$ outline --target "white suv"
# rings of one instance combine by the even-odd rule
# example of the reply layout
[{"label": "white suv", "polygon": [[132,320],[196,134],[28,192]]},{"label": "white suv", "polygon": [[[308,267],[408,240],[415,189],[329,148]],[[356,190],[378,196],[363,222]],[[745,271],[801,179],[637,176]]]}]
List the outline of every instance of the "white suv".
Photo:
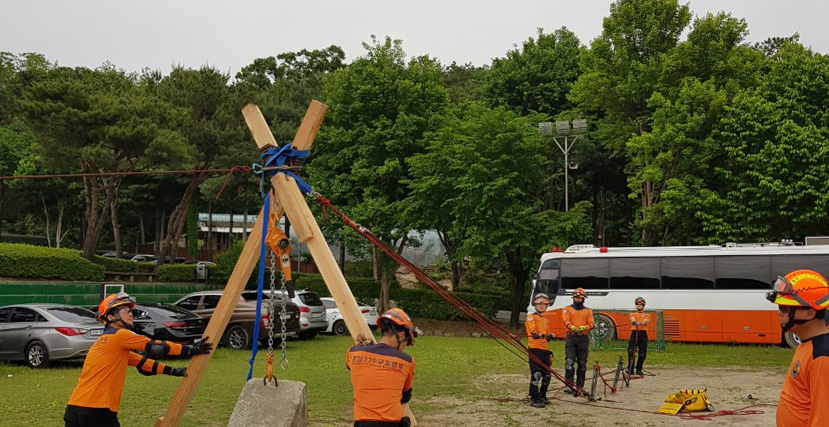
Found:
[{"label": "white suv", "polygon": [[319,333],[328,329],[328,322],[326,318],[326,307],[314,291],[304,289],[295,291],[295,298],[289,299],[298,306],[300,311],[300,330],[298,334],[298,338],[313,338]]}]

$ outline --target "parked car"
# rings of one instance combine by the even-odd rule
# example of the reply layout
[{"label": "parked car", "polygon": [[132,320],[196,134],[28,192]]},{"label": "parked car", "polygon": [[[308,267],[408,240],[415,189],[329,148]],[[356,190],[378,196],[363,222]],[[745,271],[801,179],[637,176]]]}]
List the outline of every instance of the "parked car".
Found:
[{"label": "parked car", "polygon": [[[313,338],[319,333],[328,329],[328,323],[326,319],[326,307],[314,291],[304,289],[295,291],[295,297],[290,300],[299,307],[300,315],[300,330],[298,334],[299,338]],[[283,297],[288,298],[287,292]]]},{"label": "parked car", "polygon": [[182,263],[185,264],[190,264],[205,265],[209,267],[212,266],[216,265],[214,262],[208,261],[188,260]]},{"label": "parked car", "polygon": [[[221,338],[221,343],[231,348],[238,349],[244,349],[251,346],[255,322],[256,297],[255,293],[245,292],[240,297],[228,324]],[[191,311],[209,319],[212,315],[223,293],[222,289],[221,290],[202,291],[189,294],[176,301],[174,305]],[[296,336],[300,329],[300,316],[299,307],[291,302],[286,300],[287,319],[285,324],[287,335],[291,337]],[[266,298],[262,307],[259,336],[260,343],[268,340]],[[275,313],[275,326],[274,330],[277,334],[281,329],[280,317],[281,303],[276,300]]]},{"label": "parked car", "polygon": [[140,262],[154,262],[158,259],[155,255],[147,254],[137,254],[131,258],[131,261]]},{"label": "parked car", "polygon": [[[339,309],[334,299],[330,297],[320,298],[326,309],[326,317],[328,324],[328,328],[324,331],[327,333],[333,333],[339,336],[348,335],[349,333]],[[377,325],[378,313],[375,307],[364,304],[357,301],[358,308],[359,308],[368,325],[372,330],[377,329]]]},{"label": "parked car", "polygon": [[195,313],[174,305],[162,303],[149,303],[145,304],[136,304],[133,310],[133,317],[135,326],[133,330],[154,339],[176,342],[182,344],[191,344],[202,336],[207,325],[207,319]]},{"label": "parked car", "polygon": [[80,307],[55,304],[24,304],[0,307],[0,358],[11,360],[21,360],[33,368],[44,368],[52,361],[84,358],[95,341],[103,332],[104,326],[95,319],[95,313]]}]

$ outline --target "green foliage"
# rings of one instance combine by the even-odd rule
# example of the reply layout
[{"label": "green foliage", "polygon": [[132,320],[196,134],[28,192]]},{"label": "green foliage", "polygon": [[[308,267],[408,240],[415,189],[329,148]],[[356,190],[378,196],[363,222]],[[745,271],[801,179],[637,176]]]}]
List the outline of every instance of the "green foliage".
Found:
[{"label": "green foliage", "polygon": [[520,50],[516,49],[508,52],[505,58],[495,58],[487,75],[485,90],[486,97],[492,106],[505,106],[523,115],[533,112],[538,112],[553,117],[572,106],[566,99],[571,87],[579,75],[580,42],[574,33],[563,27],[550,34],[544,34],[542,29],[538,30],[537,39],[530,38],[524,42]]},{"label": "green foliage", "polygon": [[158,277],[158,281],[169,282],[194,282],[196,277],[196,264],[165,264],[157,267]]},{"label": "green foliage", "polygon": [[93,263],[81,257],[77,250],[49,248],[22,244],[14,244],[0,243],[0,271],[4,277],[14,277],[44,279],[69,280],[75,281],[84,280],[101,281],[104,277],[104,267]]}]

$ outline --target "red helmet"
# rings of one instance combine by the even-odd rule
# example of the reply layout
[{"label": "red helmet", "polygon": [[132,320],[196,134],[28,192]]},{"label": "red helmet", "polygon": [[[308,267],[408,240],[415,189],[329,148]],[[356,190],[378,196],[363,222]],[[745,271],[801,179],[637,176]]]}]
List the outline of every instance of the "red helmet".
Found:
[{"label": "red helmet", "polygon": [[123,306],[128,306],[132,309],[136,300],[123,291],[107,296],[100,304],[96,316],[99,321],[106,322],[106,315],[116,308]]},{"label": "red helmet", "polygon": [[829,305],[829,285],[824,277],[820,274],[811,270],[797,270],[788,274],[784,277],[779,277],[774,283],[772,291],[767,294],[767,299],[775,304],[787,306],[804,307],[810,307],[816,310],[825,310]]},{"label": "red helmet", "polygon": [[579,287],[580,288],[575,289],[572,294],[573,298],[579,296],[586,299],[587,297],[586,293],[583,288]]},{"label": "red helmet", "polygon": [[415,327],[410,317],[402,310],[398,308],[392,308],[384,313],[378,318],[377,323],[378,327],[382,328],[382,323],[385,321],[390,322],[397,326],[405,329],[407,338],[407,345],[412,346],[414,345],[414,339],[422,334],[419,328]]}]

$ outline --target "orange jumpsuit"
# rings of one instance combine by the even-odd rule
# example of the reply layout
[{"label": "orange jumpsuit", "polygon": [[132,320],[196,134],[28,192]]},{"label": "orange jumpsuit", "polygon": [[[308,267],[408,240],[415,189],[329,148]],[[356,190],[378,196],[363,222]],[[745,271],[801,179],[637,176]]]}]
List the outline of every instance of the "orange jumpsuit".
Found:
[{"label": "orange jumpsuit", "polygon": [[404,416],[402,403],[407,403],[411,397],[415,363],[413,357],[385,344],[379,343],[367,345],[354,345],[348,351],[346,357],[346,366],[350,370],[354,396],[354,421],[400,422]]},{"label": "orange jumpsuit", "polygon": [[[165,365],[151,359],[146,358],[132,351],[143,351],[152,340],[126,329],[107,328],[90,349],[84,363],[81,375],[68,403],[70,405],[89,408],[107,408],[113,412],[118,412],[128,366],[137,366],[142,373],[151,375],[164,373]],[[182,351],[182,346],[176,343],[161,341],[154,341],[158,343],[164,343],[170,347],[169,355],[179,355]]]},{"label": "orange jumpsuit", "polygon": [[776,418],[778,427],[818,427],[829,426],[829,334],[822,334],[803,342],[797,347],[785,379],[777,408]]},{"label": "orange jumpsuit", "polygon": [[[525,323],[525,329],[528,337],[530,376],[529,394],[532,401],[547,399],[546,393],[550,382],[550,367],[552,360],[552,353],[548,349],[548,345],[549,331],[547,318],[542,314],[535,313],[528,314]],[[542,365],[534,360],[533,356],[544,364]],[[535,374],[540,373],[540,383]]]}]

